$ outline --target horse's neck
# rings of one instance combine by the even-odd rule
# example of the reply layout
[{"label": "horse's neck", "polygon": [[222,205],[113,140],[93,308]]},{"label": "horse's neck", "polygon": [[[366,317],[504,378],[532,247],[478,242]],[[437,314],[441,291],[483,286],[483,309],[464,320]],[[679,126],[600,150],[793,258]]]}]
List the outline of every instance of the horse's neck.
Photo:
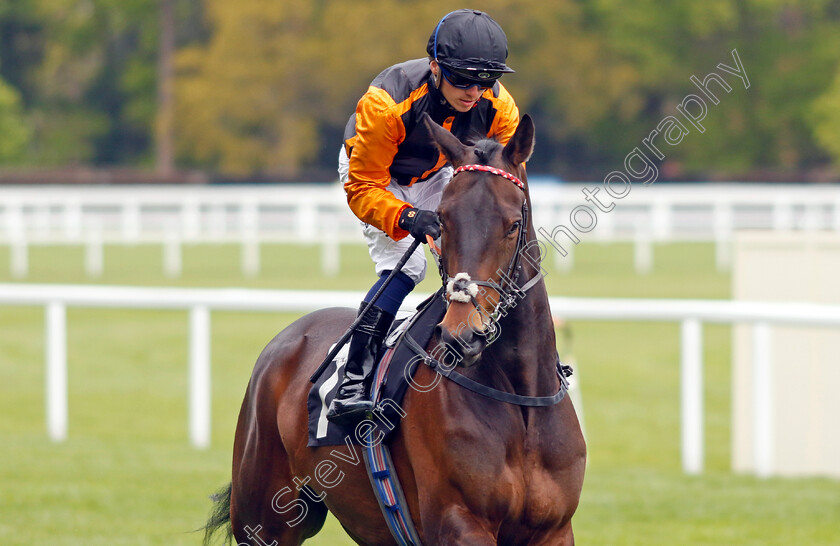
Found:
[{"label": "horse's neck", "polygon": [[534,396],[553,394],[548,391],[554,388],[556,381],[556,346],[553,323],[544,282],[539,282],[521,299],[517,299],[517,303],[498,324],[501,329],[499,337],[488,349],[488,355],[501,369],[519,394]]}]

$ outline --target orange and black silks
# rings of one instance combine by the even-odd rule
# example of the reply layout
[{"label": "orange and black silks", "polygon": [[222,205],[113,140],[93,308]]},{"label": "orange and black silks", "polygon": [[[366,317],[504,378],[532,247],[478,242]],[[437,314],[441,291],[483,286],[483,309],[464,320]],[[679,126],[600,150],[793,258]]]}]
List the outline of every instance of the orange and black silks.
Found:
[{"label": "orange and black silks", "polygon": [[505,144],[513,134],[519,121],[519,113],[513,98],[499,82],[485,91],[472,109],[462,113],[451,108],[435,85],[427,57],[401,63],[388,68],[375,78],[359,102],[345,129],[344,145],[350,159],[349,178],[344,186],[350,208],[361,220],[383,231],[395,241],[409,234],[397,225],[401,211],[410,206],[385,189],[393,179],[400,185],[408,186],[422,182],[445,165],[447,161],[432,143],[421,119],[422,113],[428,113],[433,120],[449,130],[463,142],[472,142],[489,136]]}]

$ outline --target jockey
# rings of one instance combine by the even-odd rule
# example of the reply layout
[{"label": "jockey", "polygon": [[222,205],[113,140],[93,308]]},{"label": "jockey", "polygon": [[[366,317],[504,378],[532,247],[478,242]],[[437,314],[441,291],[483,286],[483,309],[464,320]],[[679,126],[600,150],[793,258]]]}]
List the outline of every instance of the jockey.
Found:
[{"label": "jockey", "polygon": [[[429,57],[407,61],[387,68],[376,77],[360,100],[345,129],[338,170],[351,210],[362,222],[364,235],[379,279],[368,293],[360,309],[365,307],[411,244],[408,235],[425,241],[426,234],[436,239],[441,235],[436,211],[443,189],[452,177],[453,169],[435,147],[421,121],[424,112],[463,141],[492,137],[505,144],[513,134],[519,121],[518,109],[512,97],[498,80],[505,73],[515,72],[507,66],[507,39],[501,27],[487,14],[477,10],[461,9],[445,15],[432,31],[426,50]],[[362,418],[373,406],[369,398],[369,380],[379,347],[404,299],[425,276],[426,258],[422,247],[418,247],[363,318],[352,336],[340,388],[326,417],[334,422],[351,422]]]}]

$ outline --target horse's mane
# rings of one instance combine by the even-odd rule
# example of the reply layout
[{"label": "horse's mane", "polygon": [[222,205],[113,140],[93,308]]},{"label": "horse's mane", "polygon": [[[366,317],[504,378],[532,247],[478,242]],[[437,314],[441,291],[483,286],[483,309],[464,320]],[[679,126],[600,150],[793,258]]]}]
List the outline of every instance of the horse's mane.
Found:
[{"label": "horse's mane", "polygon": [[491,158],[503,147],[496,139],[481,139],[474,146],[473,152],[476,155],[477,163],[483,165],[489,165]]}]

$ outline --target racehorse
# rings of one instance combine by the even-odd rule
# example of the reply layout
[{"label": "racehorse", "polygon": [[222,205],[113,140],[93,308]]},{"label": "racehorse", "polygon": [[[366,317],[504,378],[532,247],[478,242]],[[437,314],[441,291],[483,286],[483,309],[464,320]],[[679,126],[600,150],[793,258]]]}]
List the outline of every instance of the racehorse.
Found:
[{"label": "racehorse", "polygon": [[[575,544],[571,522],[582,490],[586,451],[576,413],[568,396],[551,405],[521,405],[482,396],[440,377],[430,366],[418,365],[414,377],[415,384],[435,387],[408,390],[401,405],[406,414],[391,438],[390,448],[411,518],[424,545]],[[448,284],[448,307],[427,349],[444,347],[455,356],[456,373],[514,397],[546,399],[562,390],[552,319],[539,258],[524,164],[534,149],[534,123],[526,114],[506,146],[488,138],[468,146],[429,119],[423,119],[436,145],[456,170],[442,197],[438,211],[441,222],[440,270]],[[206,526],[205,543],[215,530],[226,528],[239,544],[296,545],[319,532],[329,509],[356,543],[367,545],[395,545],[374,495],[357,446],[307,447],[307,395],[311,385],[308,379],[334,343],[356,318],[352,309],[330,308],[306,315],[282,331],[265,347],[257,361],[242,404],[234,441],[232,483],[216,495],[215,510]]]}]

